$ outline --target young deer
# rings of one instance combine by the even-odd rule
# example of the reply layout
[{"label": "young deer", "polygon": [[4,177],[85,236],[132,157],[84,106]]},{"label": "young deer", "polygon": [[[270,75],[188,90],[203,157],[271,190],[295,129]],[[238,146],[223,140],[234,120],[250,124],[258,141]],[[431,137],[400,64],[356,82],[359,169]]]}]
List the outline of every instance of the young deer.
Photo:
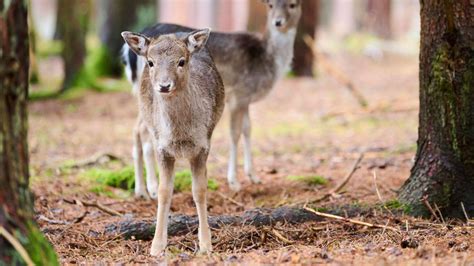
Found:
[{"label": "young deer", "polygon": [[205,45],[211,32],[207,29],[186,33],[179,33],[159,36],[155,38],[150,38],[137,33],[123,32],[122,36],[132,51],[144,59],[147,63],[141,77],[138,95],[140,114],[139,127],[144,126],[144,131],[148,131],[158,162],[160,173],[160,181],[158,187],[158,199],[157,224],[151,250],[151,255],[157,255],[165,250],[167,243],[167,230],[168,218],[173,188],[174,167],[175,159],[184,158],[189,160],[192,173],[192,190],[199,220],[199,239],[200,251],[209,253],[212,249],[210,231],[207,219],[206,193],[207,189],[207,173],[206,164],[210,147],[210,142],[213,131],[223,111],[225,95],[223,82]]},{"label": "young deer", "polygon": [[[237,149],[239,140],[242,133],[244,137],[244,171],[253,183],[259,183],[260,179],[254,174],[250,140],[251,128],[249,113],[249,105],[264,98],[271,90],[276,82],[289,70],[292,61],[294,44],[298,23],[301,16],[301,0],[262,0],[267,6],[268,13],[266,33],[262,36],[251,33],[211,33],[209,40],[207,45],[216,63],[218,69],[223,78],[226,89],[226,95],[229,108],[231,121],[230,126],[231,140],[229,164],[227,177],[230,187],[236,191],[240,190],[240,184],[237,179]],[[123,49],[127,75],[134,85],[136,91],[137,81],[143,71],[144,61],[128,50]],[[182,31],[188,32],[194,29],[172,24],[158,24],[144,30],[143,34],[147,36],[156,36],[169,33]]]}]

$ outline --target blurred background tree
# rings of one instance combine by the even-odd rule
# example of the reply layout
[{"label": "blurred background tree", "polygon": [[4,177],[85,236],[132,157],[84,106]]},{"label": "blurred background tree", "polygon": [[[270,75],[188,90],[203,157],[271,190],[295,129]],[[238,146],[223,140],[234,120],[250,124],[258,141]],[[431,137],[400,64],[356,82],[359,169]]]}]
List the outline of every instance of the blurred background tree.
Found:
[{"label": "blurred background tree", "polygon": [[310,38],[315,38],[317,26],[318,26],[319,16],[318,17],[319,12],[320,0],[302,0],[303,9],[303,13],[299,25],[297,35],[295,42],[294,52],[293,70],[296,76],[300,76],[313,77],[314,73],[313,71],[314,57],[312,50],[312,48],[308,46],[303,39],[306,35],[312,37]]},{"label": "blurred background tree", "polygon": [[120,60],[120,53],[123,43],[120,33],[125,30],[134,31],[140,31],[147,27],[157,22],[157,9],[158,1],[154,0],[97,0],[96,4],[98,28],[101,44],[100,52],[97,59],[96,69],[98,76],[110,76],[119,77],[122,73],[123,66]]},{"label": "blurred background tree", "polygon": [[391,0],[368,0],[367,5],[367,18],[366,16],[367,22],[366,21],[368,30],[372,32],[378,36],[384,38],[390,38],[392,35],[391,29],[392,11],[392,5]]},{"label": "blurred background tree", "polygon": [[[46,94],[40,90],[49,91],[60,86],[62,93],[72,87],[93,89],[101,91],[112,89],[126,89],[128,84],[117,82],[123,71],[120,56],[123,41],[119,33],[124,30],[138,31],[159,21],[181,24],[193,27],[209,27],[217,31],[245,31],[264,32],[266,25],[266,8],[261,0],[231,0],[227,1],[209,0],[139,0],[135,1],[123,0],[36,0],[31,2],[33,9],[31,36],[33,41],[32,48],[32,66],[36,66],[34,58],[38,58],[38,71],[32,71],[32,82],[39,79],[40,83],[33,86],[33,96]],[[328,52],[344,49],[357,53],[363,53],[378,59],[390,46],[381,41],[390,41],[401,37],[412,31],[416,37],[418,28],[417,0],[303,0],[304,10],[295,46],[294,73],[299,76],[312,76],[314,71],[314,59],[309,47],[302,41],[302,36],[307,34],[316,39],[316,45],[319,52]],[[62,68],[64,72],[55,71],[50,75],[41,75],[42,64],[45,60],[52,63],[49,67]],[[61,59],[57,61],[58,50]],[[335,41],[330,46],[326,45],[331,41]],[[50,39],[54,34],[56,39]],[[60,78],[60,84],[55,85]]]},{"label": "blurred background tree", "polygon": [[61,88],[61,93],[76,85],[81,75],[84,75],[84,70],[83,68],[86,56],[86,36],[89,27],[90,7],[91,2],[88,0],[59,0],[57,12],[57,32],[58,36],[63,42],[62,56],[64,63],[64,79]]}]

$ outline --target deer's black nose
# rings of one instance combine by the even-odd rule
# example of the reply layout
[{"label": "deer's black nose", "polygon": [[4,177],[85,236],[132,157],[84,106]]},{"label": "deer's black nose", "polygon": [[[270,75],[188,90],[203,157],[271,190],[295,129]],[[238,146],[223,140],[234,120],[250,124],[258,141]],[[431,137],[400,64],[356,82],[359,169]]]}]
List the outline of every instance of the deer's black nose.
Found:
[{"label": "deer's black nose", "polygon": [[277,20],[275,23],[275,26],[280,27],[282,26],[282,21],[281,20]]},{"label": "deer's black nose", "polygon": [[160,84],[160,92],[169,92],[171,87],[171,84],[169,83],[167,84]]}]

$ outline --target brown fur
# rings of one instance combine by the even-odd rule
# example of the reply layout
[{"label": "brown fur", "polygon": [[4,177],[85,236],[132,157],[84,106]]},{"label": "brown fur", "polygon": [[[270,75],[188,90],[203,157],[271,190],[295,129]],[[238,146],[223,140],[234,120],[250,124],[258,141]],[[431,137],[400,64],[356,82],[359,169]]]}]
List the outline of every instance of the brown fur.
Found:
[{"label": "brown fur", "polygon": [[[167,223],[173,187],[174,161],[180,158],[189,159],[193,178],[193,195],[196,205],[200,223],[199,230],[200,249],[205,253],[212,250],[209,226],[207,222],[206,196],[207,184],[206,162],[210,148],[210,140],[214,129],[223,112],[225,96],[223,82],[205,45],[209,35],[209,29],[185,34],[178,34],[164,35],[151,39],[139,34],[124,32],[122,35],[133,51],[147,60],[147,64],[141,77],[138,97],[140,113],[136,131],[136,141],[151,140],[158,162],[160,173],[160,180],[157,193],[158,199],[157,226],[151,249],[151,255],[157,255],[165,250],[167,242]],[[142,142],[135,145],[141,148]],[[140,161],[135,165],[140,167]],[[186,63],[180,65],[181,60]]]}]

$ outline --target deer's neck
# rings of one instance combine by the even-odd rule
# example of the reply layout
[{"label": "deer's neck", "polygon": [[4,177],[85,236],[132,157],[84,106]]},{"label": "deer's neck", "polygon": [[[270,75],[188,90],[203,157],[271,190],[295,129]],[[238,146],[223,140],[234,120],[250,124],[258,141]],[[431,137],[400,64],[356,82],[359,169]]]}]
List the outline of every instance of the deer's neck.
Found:
[{"label": "deer's neck", "polygon": [[265,37],[267,44],[266,50],[268,54],[273,56],[276,69],[277,78],[280,78],[290,70],[294,52],[294,46],[296,34],[296,29],[294,28],[290,29],[285,33],[280,32],[273,27],[268,27],[271,29],[267,31]]}]

